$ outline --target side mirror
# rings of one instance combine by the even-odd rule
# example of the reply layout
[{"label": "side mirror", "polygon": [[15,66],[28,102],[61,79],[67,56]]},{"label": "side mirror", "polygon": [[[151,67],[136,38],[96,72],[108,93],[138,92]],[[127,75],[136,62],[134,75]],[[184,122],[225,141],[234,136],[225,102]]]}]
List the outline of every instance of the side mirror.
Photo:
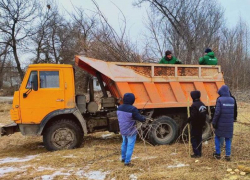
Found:
[{"label": "side mirror", "polygon": [[38,76],[37,75],[33,75],[32,78],[32,84],[31,82],[32,86],[32,89],[35,91],[39,90],[38,89]]}]

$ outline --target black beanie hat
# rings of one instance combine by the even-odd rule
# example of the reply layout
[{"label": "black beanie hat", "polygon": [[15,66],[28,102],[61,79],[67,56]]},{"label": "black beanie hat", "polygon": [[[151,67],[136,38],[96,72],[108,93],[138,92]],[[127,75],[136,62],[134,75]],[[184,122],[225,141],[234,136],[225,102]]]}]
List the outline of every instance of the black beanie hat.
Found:
[{"label": "black beanie hat", "polygon": [[166,56],[172,54],[172,52],[168,50],[168,51],[165,52],[165,54]]},{"label": "black beanie hat", "polygon": [[193,100],[198,99],[202,96],[201,95],[200,91],[196,91],[198,90],[194,91],[190,91],[192,92],[190,94]]},{"label": "black beanie hat", "polygon": [[213,51],[209,48],[208,47],[205,51],[205,53],[208,53]]}]

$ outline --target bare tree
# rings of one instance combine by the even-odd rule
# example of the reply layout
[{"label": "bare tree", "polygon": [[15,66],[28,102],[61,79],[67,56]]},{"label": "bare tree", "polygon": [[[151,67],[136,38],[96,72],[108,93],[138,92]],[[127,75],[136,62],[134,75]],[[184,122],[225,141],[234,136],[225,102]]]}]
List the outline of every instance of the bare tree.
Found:
[{"label": "bare tree", "polygon": [[110,24],[105,16],[100,9],[100,8],[96,2],[96,1],[92,0],[92,1],[96,7],[96,14],[98,15],[99,19],[99,23],[97,28],[93,29],[94,40],[92,43],[93,50],[93,54],[98,54],[100,55],[95,58],[100,58],[104,60],[111,61],[115,61],[136,62],[141,62],[141,59],[138,52],[136,45],[132,43],[131,39],[127,34],[127,21],[125,16],[121,10],[116,6],[120,12],[122,16],[122,17],[121,21],[124,22],[120,25],[119,30],[115,30]]},{"label": "bare tree", "polygon": [[73,18],[73,26],[78,39],[78,47],[80,47],[76,49],[85,55],[88,56],[88,52],[90,48],[91,42],[93,39],[94,38],[93,33],[94,29],[97,28],[97,24],[99,23],[95,13],[93,14],[87,14],[84,9],[76,7],[74,7],[75,11],[71,15],[72,20]]},{"label": "bare tree", "polygon": [[[73,21],[72,26],[72,31],[71,36],[76,40],[75,53],[76,54],[81,54],[90,57],[104,60],[109,61],[125,61],[140,62],[140,57],[136,51],[137,48],[133,45],[132,45],[131,41],[126,34],[127,30],[126,25],[126,19],[121,10],[119,11],[122,15],[122,22],[123,22],[118,31],[113,28],[109,23],[107,19],[100,9],[97,3],[94,0],[92,1],[97,9],[94,11],[87,11],[81,8],[74,7],[74,13],[70,14]],[[83,87],[83,90],[86,91],[90,77],[88,74],[76,70],[77,80],[83,80],[81,81],[77,81],[77,87]]]},{"label": "bare tree", "polygon": [[[89,57],[94,57],[92,53],[92,56],[90,51],[91,47],[91,42],[93,41],[94,37],[93,32],[96,27],[97,27],[98,21],[95,13],[89,13],[87,14],[83,8],[74,7],[74,13],[71,13],[71,17],[73,21],[72,26],[73,31],[71,32],[75,33],[72,35],[75,36],[76,40],[75,48],[73,53],[83,55]],[[91,77],[88,73],[84,72],[77,68],[76,69],[76,90],[79,91],[80,89],[84,92],[87,92],[89,81]]]},{"label": "bare tree", "polygon": [[46,58],[42,58],[42,55],[45,51],[44,46],[45,42],[44,42],[47,36],[48,32],[48,21],[50,20],[50,16],[52,11],[50,11],[51,6],[49,5],[46,6],[48,7],[42,6],[39,9],[39,16],[37,19],[38,24],[36,27],[36,33],[31,38],[32,42],[36,48],[33,50],[34,49],[29,49],[35,54],[35,58],[31,60],[36,64],[40,62],[44,62],[45,61],[44,59]]},{"label": "bare tree", "polygon": [[68,32],[64,32],[64,29],[68,30],[67,29],[68,24],[67,22],[60,14],[56,3],[52,3],[39,9],[39,19],[38,24],[36,28],[36,33],[31,39],[36,47],[35,51],[33,48],[33,53],[35,54],[35,58],[33,58],[33,62],[36,63],[54,63],[59,64],[57,63],[62,63],[62,59],[61,55],[62,49],[62,42],[64,42],[64,35]]},{"label": "bare tree", "polygon": [[0,89],[2,88],[3,84],[3,72],[7,57],[8,51],[9,53],[8,46],[9,48],[9,43],[7,40],[7,44],[6,42],[5,47],[2,48],[2,51],[0,51],[0,66],[1,64],[0,69]]},{"label": "bare tree", "polygon": [[[149,3],[155,16],[158,16],[157,20],[152,27],[152,21],[150,22],[151,32],[155,32],[151,37],[158,43],[155,43],[159,49],[159,42],[161,42],[161,47],[165,47],[167,46],[163,43],[166,43],[165,39],[168,39],[168,42],[172,47],[175,51],[180,50],[180,45],[182,44],[186,46],[182,48],[182,51],[184,62],[189,63],[193,62],[197,57],[197,52],[202,51],[199,49],[197,49],[197,45],[203,49],[211,45],[222,24],[223,12],[214,0],[209,1],[201,0],[138,0],[136,5],[140,5],[145,2]],[[157,51],[163,52],[162,48]],[[160,39],[163,37],[163,41]],[[154,31],[151,29],[154,28]]]},{"label": "bare tree", "polygon": [[0,3],[1,18],[0,19],[0,35],[6,39],[11,39],[11,40],[8,44],[12,49],[13,54],[19,74],[20,78],[23,79],[24,74],[21,67],[19,55],[18,57],[18,49],[27,38],[32,35],[32,28],[31,24],[32,24],[36,16],[36,11],[37,5],[36,1],[32,0],[2,0]]},{"label": "bare tree", "polygon": [[248,37],[248,28],[241,20],[236,26],[236,27],[231,29],[225,28],[222,32],[220,42],[218,57],[220,59],[220,63],[224,72],[225,81],[226,81],[233,91],[242,90],[248,89],[250,85],[249,81],[250,67],[250,61],[248,45],[249,42]]}]

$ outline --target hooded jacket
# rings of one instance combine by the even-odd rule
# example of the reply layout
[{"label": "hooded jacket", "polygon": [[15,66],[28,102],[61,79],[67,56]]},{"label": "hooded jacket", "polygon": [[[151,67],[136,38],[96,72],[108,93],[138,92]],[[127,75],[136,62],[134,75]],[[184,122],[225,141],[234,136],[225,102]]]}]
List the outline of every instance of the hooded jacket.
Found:
[{"label": "hooded jacket", "polygon": [[140,114],[137,108],[133,106],[134,100],[135,102],[135,98],[134,94],[130,93],[126,93],[123,98],[123,104],[118,107],[117,113],[120,131],[121,134],[127,136],[131,136],[137,134],[136,124],[136,120],[143,122],[145,121],[145,117],[140,115]]},{"label": "hooded jacket", "polygon": [[235,101],[230,95],[229,89],[228,86],[224,85],[219,89],[218,94],[221,96],[217,99],[216,104],[216,106],[214,115],[212,123],[215,128],[215,134],[220,137],[231,138],[233,137],[233,129],[234,115],[234,111]]},{"label": "hooded jacket", "polygon": [[200,101],[200,95],[201,97],[200,91],[192,91],[191,94],[191,96],[193,100],[193,104],[191,105],[190,112],[190,117],[188,118],[188,122],[190,122],[192,127],[192,132],[194,132],[201,135],[202,133],[202,129],[205,124],[206,119],[207,109],[205,105]]},{"label": "hooded jacket", "polygon": [[214,54],[214,52],[210,52],[208,53],[204,56],[199,59],[199,64],[202,65],[217,65],[218,60],[217,59]]},{"label": "hooded jacket", "polygon": [[172,55],[171,59],[169,59],[165,56],[160,60],[159,64],[182,64],[182,62],[175,57],[173,56]]},{"label": "hooded jacket", "polygon": [[[234,100],[235,101],[234,108],[234,122],[237,122],[237,114],[238,116],[237,107],[237,103],[236,98],[232,95],[230,91],[229,90],[230,95]],[[212,120],[214,115],[215,110],[214,108],[211,112],[212,112]],[[219,98],[219,97],[218,96],[218,98]]]},{"label": "hooded jacket", "polygon": [[230,95],[234,100],[235,101],[234,108],[234,122],[238,121],[237,120],[237,116],[238,114],[237,109],[237,105],[236,98],[233,96],[232,95],[230,91],[229,90]]}]

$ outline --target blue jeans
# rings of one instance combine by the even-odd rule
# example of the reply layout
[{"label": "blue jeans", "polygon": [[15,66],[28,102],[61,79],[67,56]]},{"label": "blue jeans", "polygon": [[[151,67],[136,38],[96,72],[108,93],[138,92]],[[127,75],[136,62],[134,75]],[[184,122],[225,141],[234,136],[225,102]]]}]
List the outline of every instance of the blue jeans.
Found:
[{"label": "blue jeans", "polygon": [[136,138],[137,134],[130,136],[128,136],[122,135],[123,141],[121,147],[121,154],[122,160],[125,160],[125,164],[126,164],[130,163],[134,148],[135,142],[136,142]]},{"label": "blue jeans", "polygon": [[231,146],[232,138],[228,138],[220,137],[216,135],[215,138],[215,146],[216,154],[221,154],[221,149],[224,139],[225,139],[226,144],[225,148],[226,152],[226,156],[230,156],[231,154]]}]

